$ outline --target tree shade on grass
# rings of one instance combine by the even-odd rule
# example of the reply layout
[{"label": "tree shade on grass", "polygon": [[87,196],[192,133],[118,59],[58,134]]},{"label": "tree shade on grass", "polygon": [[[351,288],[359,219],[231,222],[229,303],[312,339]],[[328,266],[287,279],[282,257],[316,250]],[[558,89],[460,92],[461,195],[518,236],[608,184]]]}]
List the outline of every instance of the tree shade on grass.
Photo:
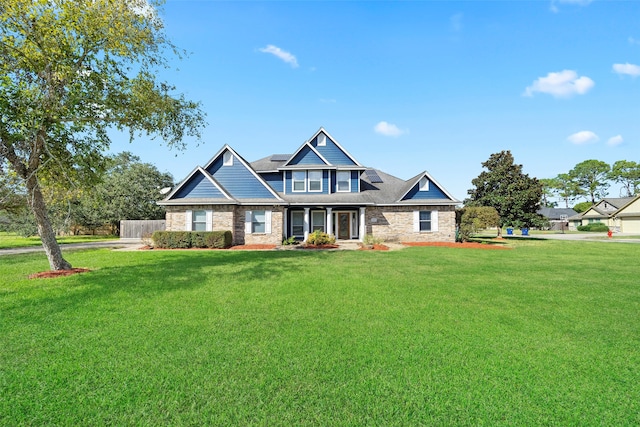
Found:
[{"label": "tree shade on grass", "polygon": [[47,268],[43,255],[4,256],[0,265],[0,372],[0,424],[64,424],[353,425],[541,425],[632,425],[640,423],[640,321],[637,317],[640,297],[634,260],[640,255],[640,245],[529,240],[508,243],[516,248],[508,252],[426,247],[387,252],[340,251],[336,252],[281,251],[263,252],[205,251],[112,252],[103,250],[68,253],[74,265],[92,268],[92,273],[57,279],[27,280],[27,275]]}]

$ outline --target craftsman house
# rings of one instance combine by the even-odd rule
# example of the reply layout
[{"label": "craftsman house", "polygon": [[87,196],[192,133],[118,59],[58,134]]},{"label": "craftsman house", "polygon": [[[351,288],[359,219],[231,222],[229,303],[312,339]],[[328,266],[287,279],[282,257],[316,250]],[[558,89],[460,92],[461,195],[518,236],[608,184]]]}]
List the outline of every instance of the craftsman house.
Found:
[{"label": "craftsman house", "polygon": [[425,171],[406,181],[372,168],[364,167],[326,131],[321,128],[291,154],[277,154],[249,163],[227,144],[205,165],[197,167],[158,204],[166,206],[166,230],[232,230],[234,244],[279,244],[289,236],[304,241],[312,231],[319,230],[335,235],[338,240],[362,240],[365,235],[371,234],[386,241],[455,241],[455,205],[460,203]]}]

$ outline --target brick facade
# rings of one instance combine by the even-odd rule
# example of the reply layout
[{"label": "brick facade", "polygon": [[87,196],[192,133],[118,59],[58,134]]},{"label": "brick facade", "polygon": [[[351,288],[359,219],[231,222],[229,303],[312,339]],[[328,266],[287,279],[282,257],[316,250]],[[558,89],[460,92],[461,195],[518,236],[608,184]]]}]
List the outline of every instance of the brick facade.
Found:
[{"label": "brick facade", "polygon": [[[382,239],[383,241],[394,242],[451,242],[455,241],[455,206],[439,206],[435,207],[431,206],[392,206],[386,207],[382,206],[380,207],[367,207],[365,213],[366,229],[366,233]],[[438,210],[438,231],[430,232],[418,232],[414,231],[414,211],[419,211],[422,210],[429,211]]]},{"label": "brick facade", "polygon": [[[184,231],[186,228],[185,219],[187,210],[211,210],[213,219],[212,231],[224,231],[228,230],[232,232],[234,245],[251,244],[273,244],[280,245],[283,239],[283,209],[280,207],[217,205],[188,205],[184,206],[166,206],[166,231]],[[272,214],[271,233],[245,234],[245,212],[252,210],[271,210]]]}]

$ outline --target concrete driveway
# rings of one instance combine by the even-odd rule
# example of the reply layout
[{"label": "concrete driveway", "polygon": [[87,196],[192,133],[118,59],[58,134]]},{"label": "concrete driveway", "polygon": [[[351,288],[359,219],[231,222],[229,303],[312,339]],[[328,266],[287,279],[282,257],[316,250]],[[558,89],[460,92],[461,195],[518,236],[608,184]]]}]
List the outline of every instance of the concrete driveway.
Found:
[{"label": "concrete driveway", "polygon": [[[92,242],[65,244],[61,244],[60,246],[63,252],[70,250],[84,249],[101,248],[111,248],[119,250],[136,250],[143,246],[142,240],[136,239],[122,239],[120,240]],[[5,255],[9,255],[44,252],[44,248],[41,246],[5,249],[0,249],[0,256]]]}]

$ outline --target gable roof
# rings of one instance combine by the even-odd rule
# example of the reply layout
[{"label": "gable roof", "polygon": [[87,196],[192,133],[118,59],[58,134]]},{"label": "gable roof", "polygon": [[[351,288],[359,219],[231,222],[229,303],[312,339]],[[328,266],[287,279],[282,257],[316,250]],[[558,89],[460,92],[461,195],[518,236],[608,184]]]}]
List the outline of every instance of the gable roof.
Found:
[{"label": "gable roof", "polygon": [[[187,178],[183,181],[158,204],[172,204],[185,199],[185,197],[175,197],[185,188],[186,188],[193,178],[198,173],[203,175],[224,197],[221,201],[216,198],[206,197],[202,198],[196,197],[186,197],[193,203],[198,200],[203,203],[240,203],[241,201],[245,203],[278,202],[284,201],[276,191],[270,186],[266,182],[236,151],[232,149],[229,145],[225,144],[211,159],[204,168],[198,166],[191,172]],[[232,182],[227,182],[227,187],[225,187],[224,183],[217,180],[209,170],[215,164],[221,160],[225,152],[229,152],[240,163],[240,167],[246,171],[245,176],[252,176],[254,185],[258,185],[260,190],[258,195],[248,194],[234,194],[228,186]],[[265,199],[264,195],[269,195]]]},{"label": "gable roof", "polygon": [[310,150],[319,157],[326,166],[344,166],[344,163],[333,163],[327,160],[327,159],[324,155],[320,153],[321,150],[314,146],[313,143],[320,134],[324,134],[328,140],[330,140],[335,147],[348,159],[353,163],[349,166],[364,167],[328,133],[322,126],[319,130],[314,133],[313,136],[303,143],[292,155],[282,167],[286,168],[296,167],[292,163],[298,154],[306,148]]},{"label": "gable roof", "polygon": [[[427,171],[423,171],[414,177],[406,181],[405,190],[402,195],[398,198],[398,202],[402,201],[406,201],[410,199],[405,199],[416,187],[420,185],[421,178],[426,178],[437,187],[437,190],[444,195],[451,201],[458,203],[460,202],[457,200],[440,185]],[[424,201],[427,198],[422,198],[418,200]],[[427,197],[430,198],[439,198],[437,197]],[[431,188],[429,191],[431,192]]]},{"label": "gable roof", "polygon": [[[636,196],[628,199],[630,199],[627,203],[622,206],[615,212],[615,216],[625,217],[626,216],[640,216],[640,207],[636,203],[640,198],[640,194]],[[639,208],[639,211],[635,212],[631,211],[627,212],[626,211],[631,209],[632,206]]]},{"label": "gable roof", "polygon": [[222,199],[226,199],[226,201],[235,201],[225,190],[206,170],[199,166],[195,167],[191,173],[168,194],[162,202],[163,202],[177,198],[184,198],[179,196],[182,190],[187,189],[188,185],[193,182],[193,179],[200,175],[206,179],[223,197]]}]

